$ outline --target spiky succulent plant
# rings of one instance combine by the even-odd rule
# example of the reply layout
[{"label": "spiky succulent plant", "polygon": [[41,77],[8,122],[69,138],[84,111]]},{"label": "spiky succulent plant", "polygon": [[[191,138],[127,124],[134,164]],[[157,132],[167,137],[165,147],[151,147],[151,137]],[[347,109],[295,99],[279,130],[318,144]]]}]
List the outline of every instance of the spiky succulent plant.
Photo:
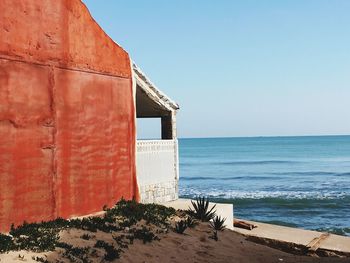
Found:
[{"label": "spiky succulent plant", "polygon": [[188,213],[197,219],[201,220],[203,222],[207,222],[214,218],[216,213],[216,210],[214,210],[216,206],[217,205],[213,205],[209,210],[209,202],[208,198],[202,197],[197,197],[195,201],[195,203],[192,199],[191,201],[193,208],[189,208]]},{"label": "spiky succulent plant", "polygon": [[222,218],[219,216],[215,216],[210,222],[211,227],[215,230],[219,231],[223,231],[225,229],[225,225],[224,224],[226,220],[226,218]]}]

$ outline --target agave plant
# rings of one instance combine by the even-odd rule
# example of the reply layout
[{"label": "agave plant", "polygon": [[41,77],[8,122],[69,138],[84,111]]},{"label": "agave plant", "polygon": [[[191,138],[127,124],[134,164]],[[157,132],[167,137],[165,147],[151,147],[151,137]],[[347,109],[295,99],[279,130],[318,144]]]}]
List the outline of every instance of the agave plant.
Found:
[{"label": "agave plant", "polygon": [[226,218],[222,218],[219,216],[215,216],[210,222],[211,227],[215,230],[218,231],[223,231],[225,229],[225,225],[224,225]]},{"label": "agave plant", "polygon": [[197,221],[190,216],[189,215],[186,219],[186,223],[189,228],[191,228],[195,227],[198,223]]},{"label": "agave plant", "polygon": [[191,200],[191,201],[193,208],[189,208],[188,213],[193,216],[197,219],[201,220],[203,222],[207,222],[214,218],[216,213],[216,210],[214,210],[216,206],[217,205],[212,206],[209,210],[209,202],[208,198],[202,197],[198,197],[195,202]]},{"label": "agave plant", "polygon": [[175,229],[174,229],[176,233],[181,234],[185,233],[184,232],[187,228],[187,224],[185,220],[182,220],[175,223]]},{"label": "agave plant", "polygon": [[218,231],[217,230],[213,230],[213,234],[210,236],[208,237],[215,240],[216,241],[218,241]]}]

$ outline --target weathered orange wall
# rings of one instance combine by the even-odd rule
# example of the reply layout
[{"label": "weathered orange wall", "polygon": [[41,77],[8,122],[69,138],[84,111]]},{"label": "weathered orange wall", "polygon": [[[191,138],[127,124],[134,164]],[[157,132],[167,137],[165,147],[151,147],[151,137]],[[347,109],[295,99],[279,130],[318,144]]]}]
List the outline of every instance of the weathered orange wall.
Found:
[{"label": "weathered orange wall", "polygon": [[110,39],[92,19],[87,9],[80,0],[0,0],[0,13],[0,231],[7,231],[11,223],[20,224],[24,221],[35,221],[86,214],[101,210],[103,205],[113,205],[120,197],[131,198],[138,195],[135,171],[135,109],[133,99],[131,68],[128,54]]}]

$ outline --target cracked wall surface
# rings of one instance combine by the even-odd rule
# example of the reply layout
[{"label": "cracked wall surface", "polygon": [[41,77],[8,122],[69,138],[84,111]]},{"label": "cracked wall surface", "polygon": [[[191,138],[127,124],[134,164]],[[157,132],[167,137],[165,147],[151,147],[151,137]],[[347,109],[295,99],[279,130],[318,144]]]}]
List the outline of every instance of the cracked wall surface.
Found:
[{"label": "cracked wall surface", "polygon": [[11,224],[21,224],[25,220],[29,222],[87,214],[100,211],[103,205],[112,205],[123,196],[128,199],[138,195],[135,168],[135,109],[133,100],[130,61],[128,54],[108,37],[91,17],[87,9],[80,0],[1,0],[0,5],[0,207],[0,231],[7,231]]}]

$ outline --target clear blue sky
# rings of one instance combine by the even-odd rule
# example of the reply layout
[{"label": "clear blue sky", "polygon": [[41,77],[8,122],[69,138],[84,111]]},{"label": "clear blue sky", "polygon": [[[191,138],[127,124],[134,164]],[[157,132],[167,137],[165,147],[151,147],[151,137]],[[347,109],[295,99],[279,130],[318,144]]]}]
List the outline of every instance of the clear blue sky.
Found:
[{"label": "clear blue sky", "polygon": [[[132,58],[160,89],[180,104],[181,109],[178,115],[179,137],[303,135],[350,134],[350,0],[214,0],[133,0],[84,0],[96,20],[106,32],[130,54]],[[155,126],[145,125],[143,121],[138,132],[145,137],[154,137]]]}]

